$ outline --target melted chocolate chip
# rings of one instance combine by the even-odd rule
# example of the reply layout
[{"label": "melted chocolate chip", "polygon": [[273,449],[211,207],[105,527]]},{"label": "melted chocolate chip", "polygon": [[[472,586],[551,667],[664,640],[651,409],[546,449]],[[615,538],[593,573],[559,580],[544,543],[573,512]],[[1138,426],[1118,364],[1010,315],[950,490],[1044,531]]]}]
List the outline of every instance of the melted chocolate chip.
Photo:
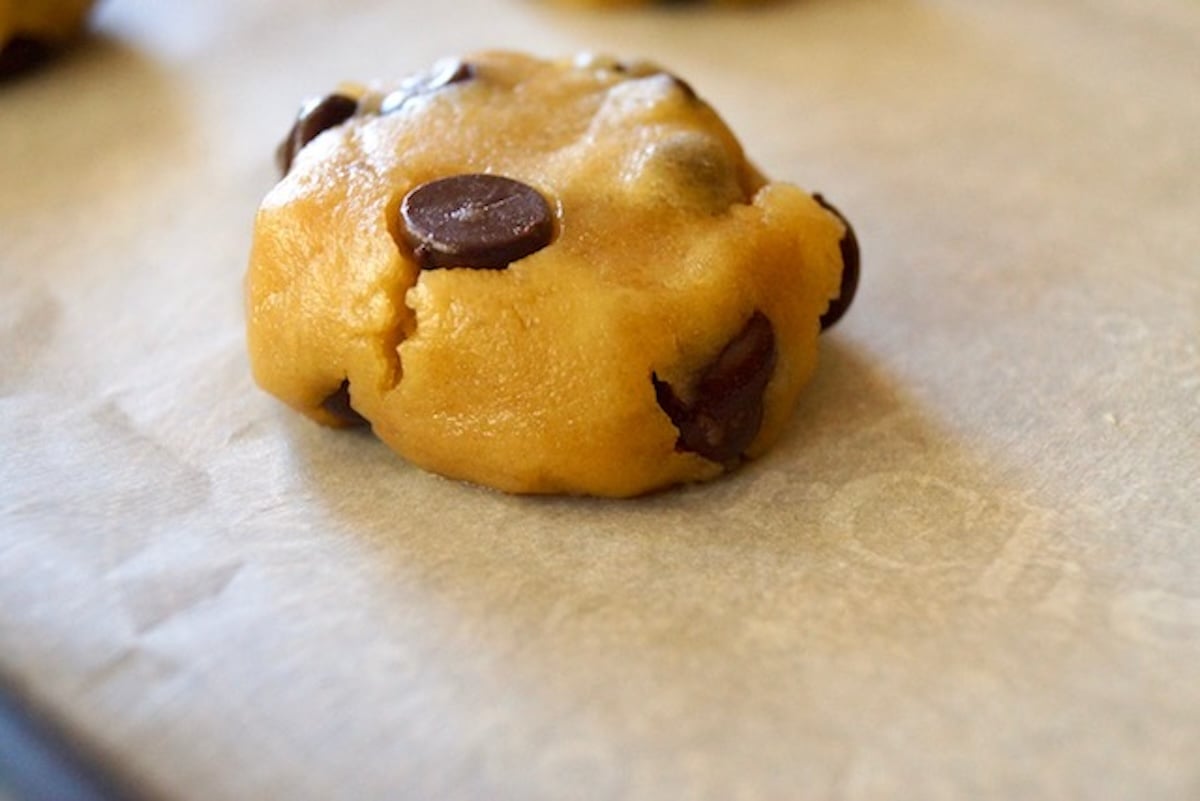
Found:
[{"label": "melted chocolate chip", "polygon": [[463,174],[426,183],[409,192],[402,202],[400,212],[406,236],[420,267],[424,269],[463,267],[478,269],[500,269],[547,246],[554,238],[554,216],[550,205],[536,189],[513,179],[489,174]]},{"label": "melted chocolate chip", "polygon": [[15,76],[35,67],[48,59],[52,50],[47,44],[39,40],[22,36],[16,36],[0,48],[0,79]]},{"label": "melted chocolate chip", "polygon": [[702,371],[691,403],[684,402],[669,384],[652,375],[657,402],[679,431],[675,450],[694,453],[713,461],[726,463],[740,456],[757,435],[762,423],[764,391],[773,373],[776,360],[775,336],[771,324],[766,315],[756,311],[743,328]]},{"label": "melted chocolate chip", "polygon": [[818,204],[836,216],[845,225],[845,232],[839,244],[843,265],[839,295],[831,303],[820,319],[822,331],[830,328],[844,315],[852,303],[858,287],[860,274],[860,253],[858,241],[853,228],[849,222],[839,210],[825,199],[820,193],[812,195]]},{"label": "melted chocolate chip", "polygon": [[323,409],[347,426],[366,426],[369,422],[351,407],[350,385],[348,380],[343,380],[339,387],[320,403]]},{"label": "melted chocolate chip", "polygon": [[281,174],[286,175],[297,153],[306,145],[324,131],[344,122],[356,113],[359,103],[353,98],[339,94],[330,94],[314,104],[306,105],[301,111],[287,136],[277,149],[276,158]]},{"label": "melted chocolate chip", "polygon": [[477,76],[477,68],[471,63],[455,59],[442,62],[434,66],[429,72],[418,75],[402,83],[399,89],[388,94],[381,102],[380,113],[389,114],[397,110],[410,100],[416,97],[432,93],[450,85],[470,80]]}]

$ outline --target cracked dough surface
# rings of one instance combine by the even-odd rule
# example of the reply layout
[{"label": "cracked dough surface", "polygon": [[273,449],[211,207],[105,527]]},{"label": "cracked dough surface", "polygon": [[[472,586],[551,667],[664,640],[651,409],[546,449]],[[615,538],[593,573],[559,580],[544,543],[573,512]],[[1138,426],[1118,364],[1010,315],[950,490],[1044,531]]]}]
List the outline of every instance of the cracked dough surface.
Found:
[{"label": "cracked dough surface", "polygon": [[[321,424],[345,424],[322,404],[347,381],[352,407],[393,450],[426,469],[511,492],[634,495],[678,483],[712,478],[731,466],[676,447],[680,432],[657,400],[652,376],[669,383],[687,401],[690,386],[755,313],[767,316],[775,336],[775,362],[762,399],[762,422],[743,455],[756,457],[778,439],[816,362],[820,316],[840,288],[843,223],[796,186],[768,182],[746,159],[732,132],[686,83],[653,66],[592,58],[548,62],[510,52],[470,55],[473,77],[415,95],[388,114],[378,112],[395,86],[343,87],[359,101],[356,115],[323,131],[297,153],[289,173],[269,192],[258,212],[247,279],[248,341],[253,373],[262,387]],[[466,173],[494,173],[519,180],[541,192],[555,211],[556,236],[549,245],[503,269],[420,269],[404,240],[398,209],[407,192],[431,180]]]}]

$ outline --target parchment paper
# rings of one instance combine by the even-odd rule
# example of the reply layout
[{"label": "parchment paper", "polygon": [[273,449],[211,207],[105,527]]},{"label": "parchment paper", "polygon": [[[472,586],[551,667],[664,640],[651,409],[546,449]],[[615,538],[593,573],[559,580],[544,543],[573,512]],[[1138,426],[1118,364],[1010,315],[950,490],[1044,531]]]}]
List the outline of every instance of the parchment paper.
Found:
[{"label": "parchment paper", "polygon": [[[1200,6],[1188,0],[1088,0],[988,3],[923,0],[802,0],[742,14],[689,7],[608,13],[565,11],[518,0],[439,3],[321,0],[111,0],[96,13],[93,37],[52,68],[0,89],[0,673],[154,796],[175,801],[253,799],[1196,799],[1200,792]],[[408,466],[367,435],[320,430],[253,387],[243,352],[241,286],[254,208],[274,179],[271,153],[300,101],[346,80],[403,75],[439,57],[495,45],[560,56],[584,49],[655,58],[686,77],[729,121],[764,171],[823,192],[854,221],[864,248],[864,283],[852,313],[823,340],[822,364],[781,447],[728,480],[631,502],[514,498],[443,480]]]}]

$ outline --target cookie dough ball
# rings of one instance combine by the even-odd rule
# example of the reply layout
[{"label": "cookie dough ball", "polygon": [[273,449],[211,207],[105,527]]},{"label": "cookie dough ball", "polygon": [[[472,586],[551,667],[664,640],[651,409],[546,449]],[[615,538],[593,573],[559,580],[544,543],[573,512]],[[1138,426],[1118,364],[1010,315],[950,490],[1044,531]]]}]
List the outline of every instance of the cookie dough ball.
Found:
[{"label": "cookie dough ball", "polygon": [[631,496],[679,483],[709,479],[766,450],[780,435],[816,363],[818,333],[844,311],[857,277],[857,246],[848,225],[832,207],[793,185],[770,182],[750,164],[729,128],[686,82],[654,65],[586,56],[569,61],[546,61],[514,53],[489,52],[453,60],[394,85],[349,86],[305,106],[278,154],[285,176],[264,199],[257,216],[247,279],[248,343],[253,373],[262,387],[320,423],[337,426],[368,423],[388,445],[423,468],[512,492]]},{"label": "cookie dough ball", "polygon": [[75,36],[81,29],[94,0],[0,0],[0,78],[16,74],[34,66],[47,58],[52,52]]}]

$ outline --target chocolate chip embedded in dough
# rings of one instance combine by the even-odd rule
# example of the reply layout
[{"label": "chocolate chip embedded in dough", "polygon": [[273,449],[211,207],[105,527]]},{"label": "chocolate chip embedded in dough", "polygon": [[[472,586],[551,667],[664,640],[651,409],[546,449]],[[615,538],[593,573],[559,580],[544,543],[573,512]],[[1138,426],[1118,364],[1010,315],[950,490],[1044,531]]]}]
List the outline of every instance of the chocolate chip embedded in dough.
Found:
[{"label": "chocolate chip embedded in dough", "polygon": [[321,405],[324,410],[336,418],[343,424],[347,426],[364,426],[369,423],[365,418],[352,408],[350,394],[350,385],[348,380],[343,380],[340,387],[322,401]]},{"label": "chocolate chip embedded in dough", "polygon": [[389,114],[397,110],[412,98],[431,93],[450,85],[473,79],[477,74],[477,68],[472,63],[456,59],[450,59],[437,64],[428,72],[414,77],[404,82],[399,89],[390,93],[381,101],[380,114]]},{"label": "chocolate chip embedded in dough", "polygon": [[35,67],[48,59],[52,51],[50,46],[39,40],[22,36],[16,36],[7,43],[0,47],[0,79],[15,76]]},{"label": "chocolate chip embedded in dough", "polygon": [[281,173],[286,175],[297,153],[314,138],[326,130],[342,123],[354,115],[358,108],[358,102],[353,98],[339,94],[330,94],[318,101],[307,105],[302,109],[288,135],[278,148],[276,154],[277,163]]},{"label": "chocolate chip embedded in dough", "polygon": [[741,184],[737,162],[722,141],[712,135],[696,132],[680,132],[655,140],[637,153],[633,164],[622,172],[622,176],[653,191],[655,200],[673,207],[716,214],[723,213],[732,205],[750,201]]},{"label": "chocolate chip embedded in dough", "polygon": [[840,219],[846,228],[839,245],[843,266],[839,296],[832,301],[820,320],[822,330],[826,330],[836,323],[846,312],[852,303],[858,287],[860,274],[860,253],[858,241],[854,230],[850,223],[841,212],[818,193],[813,195],[815,201]]},{"label": "chocolate chip embedded in dough", "polygon": [[652,375],[657,401],[680,433],[675,446],[677,451],[692,452],[712,461],[726,463],[740,456],[757,435],[762,423],[764,391],[773,373],[776,360],[775,338],[772,325],[763,313],[756,311],[742,329],[702,371],[690,403],[683,401],[669,384]]},{"label": "chocolate chip embedded in dough", "polygon": [[479,269],[500,269],[547,246],[554,239],[554,214],[547,200],[533,187],[506,177],[488,174],[462,174],[425,183],[408,193],[401,203],[400,212],[407,240],[421,269],[460,267]]}]

